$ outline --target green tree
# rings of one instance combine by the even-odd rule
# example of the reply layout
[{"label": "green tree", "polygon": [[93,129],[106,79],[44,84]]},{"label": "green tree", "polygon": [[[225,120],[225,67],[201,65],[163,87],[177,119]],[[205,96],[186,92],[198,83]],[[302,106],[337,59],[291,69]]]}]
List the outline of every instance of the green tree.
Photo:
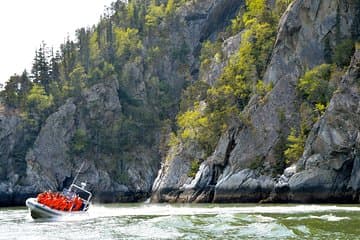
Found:
[{"label": "green tree", "polygon": [[83,153],[87,151],[89,147],[89,139],[85,130],[81,129],[77,129],[75,132],[73,137],[71,141],[70,150],[72,154],[78,155]]},{"label": "green tree", "polygon": [[326,105],[329,101],[331,97],[334,90],[329,83],[331,75],[331,65],[326,64],[322,64],[305,73],[303,77],[299,81],[298,88],[303,97],[312,104],[320,103]]},{"label": "green tree", "polygon": [[27,120],[28,120],[35,126],[39,126],[45,119],[50,113],[53,105],[53,99],[52,95],[47,95],[45,90],[44,87],[39,84],[33,84],[33,85],[29,93],[26,98],[26,105],[25,112]]},{"label": "green tree", "polygon": [[284,153],[286,161],[286,164],[289,165],[299,160],[303,153],[305,144],[306,136],[301,130],[301,134],[297,134],[295,129],[293,127],[287,139],[288,143],[287,148]]},{"label": "green tree", "polygon": [[173,0],[168,0],[167,3],[165,10],[166,15],[172,15],[174,13],[175,9],[175,1]]},{"label": "green tree", "polygon": [[44,88],[47,93],[49,92],[50,78],[50,67],[48,55],[48,49],[44,41],[42,43],[39,48],[35,53],[35,56],[31,72],[32,81],[35,83],[41,84]]},{"label": "green tree", "polygon": [[26,100],[26,97],[31,87],[31,82],[25,69],[21,76],[15,74],[15,75],[11,76],[9,80],[6,82],[4,90],[0,93],[0,95],[3,99],[5,104],[10,107],[17,108],[22,108]]},{"label": "green tree", "polygon": [[101,51],[99,41],[99,34],[96,30],[91,36],[89,42],[90,57],[90,61],[91,61],[93,66],[98,66],[99,64],[102,60],[101,55]]},{"label": "green tree", "polygon": [[60,53],[62,58],[61,65],[61,73],[63,80],[67,80],[68,79],[70,74],[73,70],[77,63],[77,57],[78,53],[77,51],[77,47],[74,41],[70,40],[70,38],[68,35],[66,42],[60,46]]},{"label": "green tree", "polygon": [[129,28],[125,29],[120,28],[116,28],[114,29],[116,41],[115,42],[116,55],[118,59],[123,62],[129,59],[132,55],[136,55],[142,47],[142,43],[138,35],[138,30]]},{"label": "green tree", "polygon": [[79,64],[77,64],[70,74],[69,77],[69,84],[70,88],[71,96],[78,96],[84,88],[85,88],[87,79],[87,75],[83,66]]},{"label": "green tree", "polygon": [[149,29],[155,28],[158,26],[165,16],[165,8],[163,4],[160,5],[152,4],[148,7],[147,13],[145,17],[145,26]]},{"label": "green tree", "polygon": [[77,39],[77,43],[79,47],[79,61],[84,67],[85,71],[88,71],[90,67],[90,41],[91,33],[90,29],[80,28],[80,29],[76,31]]}]

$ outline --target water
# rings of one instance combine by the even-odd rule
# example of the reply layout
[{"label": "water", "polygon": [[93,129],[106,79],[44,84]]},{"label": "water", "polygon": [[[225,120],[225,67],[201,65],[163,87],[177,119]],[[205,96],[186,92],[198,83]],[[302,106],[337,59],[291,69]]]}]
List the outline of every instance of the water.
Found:
[{"label": "water", "polygon": [[125,204],[118,204],[114,205],[92,205],[87,215],[74,218],[62,218],[50,221],[32,220],[26,208],[6,208],[0,209],[0,239],[47,239],[172,239],[324,239],[328,240],[339,239],[360,239],[360,208],[356,205],[261,205],[238,204],[232,205],[227,204],[219,205],[212,204],[190,205],[181,205]]}]

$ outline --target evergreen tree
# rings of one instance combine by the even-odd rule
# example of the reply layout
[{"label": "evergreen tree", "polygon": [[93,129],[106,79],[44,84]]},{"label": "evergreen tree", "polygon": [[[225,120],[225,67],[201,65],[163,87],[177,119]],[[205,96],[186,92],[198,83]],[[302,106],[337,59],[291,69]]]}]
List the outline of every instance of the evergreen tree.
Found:
[{"label": "evergreen tree", "polygon": [[66,42],[60,46],[60,50],[62,58],[62,63],[61,61],[62,69],[62,80],[65,81],[68,79],[69,79],[69,75],[72,71],[76,65],[77,55],[77,48],[75,43],[73,42],[75,41],[70,40],[70,38],[68,35]]},{"label": "evergreen tree", "polygon": [[60,76],[60,66],[59,66],[61,59],[59,51],[58,50],[54,56],[54,52],[53,49],[52,47],[51,54],[51,55],[49,63],[49,73],[50,81],[53,82],[58,81]]},{"label": "evergreen tree", "polygon": [[90,29],[80,28],[82,29],[77,30],[76,34],[77,36],[77,41],[79,52],[79,60],[84,67],[86,71],[88,71],[90,67],[90,38],[91,34]]},{"label": "evergreen tree", "polygon": [[50,65],[48,59],[48,55],[47,48],[45,42],[42,42],[42,43],[37,51],[36,51],[31,72],[32,76],[31,77],[33,82],[39,84],[43,86],[46,92],[49,92],[50,78]]},{"label": "evergreen tree", "polygon": [[1,93],[1,97],[2,97],[5,104],[10,107],[19,108],[23,106],[25,98],[29,91],[31,87],[31,82],[25,69],[24,71],[20,76],[16,74],[10,77],[8,81],[6,83],[5,88]]}]

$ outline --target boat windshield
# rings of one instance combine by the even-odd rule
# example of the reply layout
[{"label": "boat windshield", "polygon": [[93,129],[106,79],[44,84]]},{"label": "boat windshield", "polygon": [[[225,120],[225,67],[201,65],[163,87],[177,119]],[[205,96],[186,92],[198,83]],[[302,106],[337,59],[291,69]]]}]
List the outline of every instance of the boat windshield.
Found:
[{"label": "boat windshield", "polygon": [[76,184],[72,184],[69,189],[66,189],[67,192],[70,192],[65,194],[72,194],[77,195],[82,199],[88,204],[90,201],[92,197],[92,194],[88,191],[86,190],[82,187],[77,186]]}]

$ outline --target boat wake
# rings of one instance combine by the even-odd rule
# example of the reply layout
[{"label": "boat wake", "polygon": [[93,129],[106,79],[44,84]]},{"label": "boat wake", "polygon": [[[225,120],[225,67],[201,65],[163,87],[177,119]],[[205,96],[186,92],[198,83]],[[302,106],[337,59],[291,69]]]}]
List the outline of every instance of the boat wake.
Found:
[{"label": "boat wake", "polygon": [[[245,206],[237,207],[235,206],[227,207],[223,205],[219,206],[202,207],[198,205],[185,205],[153,204],[133,205],[121,204],[119,205],[106,206],[98,205],[92,205],[87,214],[82,216],[70,216],[61,217],[62,220],[80,220],[105,217],[132,216],[180,216],[203,215],[213,215],[236,214],[306,214],[328,212],[360,212],[360,207],[335,206],[311,205],[297,205],[291,206],[287,205],[283,206]],[[331,221],[336,221],[339,219],[332,217],[327,217]]]}]

